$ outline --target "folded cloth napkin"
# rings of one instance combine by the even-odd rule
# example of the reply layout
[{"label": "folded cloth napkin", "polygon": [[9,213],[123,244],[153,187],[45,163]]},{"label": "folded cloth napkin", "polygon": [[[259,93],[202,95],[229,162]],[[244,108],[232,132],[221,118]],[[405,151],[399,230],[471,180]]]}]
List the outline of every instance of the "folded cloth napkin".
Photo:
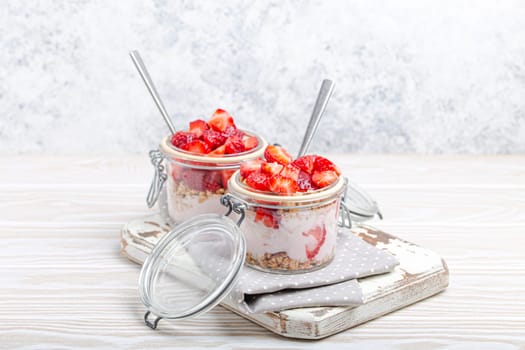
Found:
[{"label": "folded cloth napkin", "polygon": [[365,242],[346,228],[340,228],[334,260],[324,268],[311,272],[296,274],[277,274],[264,272],[247,267],[243,267],[238,282],[225,301],[230,304],[235,304],[236,308],[247,313],[260,313],[301,307],[316,306],[356,306],[363,303],[361,289],[356,279],[388,272],[394,269],[399,263],[395,257]]}]

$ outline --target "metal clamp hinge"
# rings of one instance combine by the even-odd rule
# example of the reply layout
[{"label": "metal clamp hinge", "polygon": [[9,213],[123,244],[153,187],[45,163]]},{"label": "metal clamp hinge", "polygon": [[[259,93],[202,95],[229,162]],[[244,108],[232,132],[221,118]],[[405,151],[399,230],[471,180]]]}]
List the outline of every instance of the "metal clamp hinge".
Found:
[{"label": "metal clamp hinge", "polygon": [[148,318],[151,312],[149,311],[147,311],[144,316],[144,321],[146,325],[152,329],[156,329],[159,321],[163,318],[161,317],[157,317],[152,323]]},{"label": "metal clamp hinge", "polygon": [[222,196],[221,197],[221,204],[227,207],[228,207],[227,214],[226,212],[225,216],[228,216],[233,212],[240,215],[240,216],[237,222],[237,226],[240,226],[243,221],[245,217],[245,213],[246,205],[238,200],[237,198],[233,198],[230,194],[226,194]]},{"label": "metal clamp hinge", "polygon": [[162,164],[164,157],[162,153],[158,150],[151,150],[149,153],[150,159],[155,171],[154,177],[150,186],[147,197],[147,204],[149,208],[153,207],[157,201],[160,193],[164,184],[167,179],[167,175],[164,170],[166,169]]}]

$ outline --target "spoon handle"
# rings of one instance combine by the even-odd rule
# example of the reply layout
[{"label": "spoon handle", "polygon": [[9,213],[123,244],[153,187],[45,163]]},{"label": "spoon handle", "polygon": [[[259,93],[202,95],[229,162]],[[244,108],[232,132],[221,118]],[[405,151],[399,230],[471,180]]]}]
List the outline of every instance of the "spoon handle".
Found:
[{"label": "spoon handle", "polygon": [[308,126],[304,135],[302,143],[297,157],[305,155],[308,149],[319,124],[321,118],[325,110],[329,100],[332,94],[335,84],[331,80],[325,79],[323,81],[316,100],[312,114],[309,121]]},{"label": "spoon handle", "polygon": [[134,50],[130,52],[130,56],[143,81],[147,88],[160,112],[172,134],[176,133],[176,130],[169,116],[167,111],[164,106],[160,97],[148,72],[138,51]]}]

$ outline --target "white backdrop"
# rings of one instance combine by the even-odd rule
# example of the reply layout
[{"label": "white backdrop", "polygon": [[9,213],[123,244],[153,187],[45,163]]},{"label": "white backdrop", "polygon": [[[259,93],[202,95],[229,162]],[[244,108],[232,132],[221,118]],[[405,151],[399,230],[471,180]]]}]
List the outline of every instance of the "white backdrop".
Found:
[{"label": "white backdrop", "polygon": [[127,55],[134,47],[140,51],[177,126],[182,127],[191,119],[210,115],[217,106],[228,109],[244,129],[257,131],[272,142],[279,142],[293,151],[297,149],[322,78],[332,78],[336,83],[335,91],[311,151],[378,153],[384,152],[451,153],[525,153],[525,3],[518,1],[400,1],[384,3],[377,1],[208,1],[28,1],[8,0],[1,3],[0,17],[0,154],[145,154],[168,132]]}]

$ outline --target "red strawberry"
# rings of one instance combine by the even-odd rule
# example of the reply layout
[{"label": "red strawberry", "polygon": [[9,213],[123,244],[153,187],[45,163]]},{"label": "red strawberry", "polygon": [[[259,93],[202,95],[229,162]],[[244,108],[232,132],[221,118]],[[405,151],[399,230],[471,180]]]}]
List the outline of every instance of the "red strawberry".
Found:
[{"label": "red strawberry", "polygon": [[221,109],[217,109],[212,116],[208,123],[212,129],[222,132],[229,126],[231,126],[236,127],[232,116],[227,112]]},{"label": "red strawberry", "polygon": [[237,136],[231,136],[226,140],[225,144],[226,148],[225,147],[226,154],[232,154],[241,153],[245,151],[245,147],[241,138]]},{"label": "red strawberry", "polygon": [[202,154],[207,154],[210,150],[208,144],[200,140],[194,140],[189,143],[185,144],[182,148],[183,149],[193,153]]},{"label": "red strawberry", "polygon": [[277,175],[270,178],[269,185],[270,190],[275,193],[284,194],[288,195],[293,194],[298,191],[299,187],[296,181],[292,179],[283,177],[279,175]]},{"label": "red strawberry", "polygon": [[226,147],[227,146],[223,145],[208,153],[208,155],[213,156],[221,156],[225,154]]},{"label": "red strawberry", "polygon": [[182,131],[177,131],[171,138],[171,142],[175,147],[182,148],[187,144],[191,142],[195,137],[195,135],[191,133]]},{"label": "red strawberry", "polygon": [[326,171],[328,170],[333,171],[339,176],[341,173],[340,169],[332,162],[329,160],[321,156],[316,156],[314,165],[314,169],[317,171]]},{"label": "red strawberry", "polygon": [[255,222],[261,222],[266,226],[270,228],[277,229],[279,228],[279,219],[278,215],[275,210],[260,207],[256,209]]},{"label": "red strawberry", "polygon": [[257,147],[258,143],[258,141],[257,137],[253,136],[245,136],[243,137],[243,141],[245,148],[245,150],[249,150],[254,148]]},{"label": "red strawberry", "polygon": [[192,169],[187,169],[183,172],[181,180],[186,184],[186,186],[193,190],[198,191],[204,191],[204,185],[203,187],[204,178],[206,174],[206,171],[202,170]]},{"label": "red strawberry", "polygon": [[312,183],[316,186],[320,188],[326,187],[334,182],[338,179],[338,174],[334,171],[329,170],[325,171],[315,171],[313,175],[312,176]]},{"label": "red strawberry", "polygon": [[305,249],[306,255],[308,259],[313,259],[318,253],[321,247],[324,243],[326,238],[326,229],[323,223],[323,227],[317,226],[307,231],[302,233],[303,236],[312,238],[309,243],[305,245]]},{"label": "red strawberry", "polygon": [[238,129],[237,129],[235,125],[228,125],[222,133],[225,137],[236,136],[240,137],[241,138],[244,136],[244,132]]},{"label": "red strawberry", "polygon": [[307,156],[302,156],[293,161],[292,165],[293,164],[299,168],[303,171],[309,174],[312,174],[314,169],[314,165],[316,157],[315,155],[305,155]]},{"label": "red strawberry", "polygon": [[297,182],[298,183],[299,191],[304,192],[309,191],[307,190],[312,190],[316,189],[312,182],[311,176],[307,173],[303,171],[300,171]]},{"label": "red strawberry", "polygon": [[285,165],[289,164],[292,160],[292,157],[283,147],[271,145],[268,145],[264,153],[265,158],[269,162],[276,162],[280,164]]},{"label": "red strawberry", "polygon": [[172,163],[171,166],[171,174],[174,180],[180,180],[182,176],[184,169],[183,167],[178,165],[174,163]]},{"label": "red strawberry", "polygon": [[245,179],[252,173],[258,171],[260,171],[263,164],[266,164],[262,159],[258,158],[256,159],[247,161],[242,163],[240,167],[240,174],[243,179]]},{"label": "red strawberry", "polygon": [[210,149],[215,149],[223,145],[226,140],[226,138],[222,133],[212,130],[204,130],[202,134],[202,140],[209,145]]},{"label": "red strawberry", "polygon": [[250,187],[254,189],[263,191],[267,191],[270,189],[269,184],[270,178],[265,174],[259,171],[256,171],[252,173],[245,179],[246,184]]},{"label": "red strawberry", "polygon": [[281,176],[287,178],[295,180],[293,181],[298,181],[298,177],[301,170],[292,164],[289,164],[285,166],[280,173]]},{"label": "red strawberry", "polygon": [[266,174],[270,176],[273,176],[279,174],[283,168],[283,165],[276,163],[271,163],[263,162],[263,163],[261,166],[261,171]]},{"label": "red strawberry", "polygon": [[220,171],[206,171],[206,173],[203,179],[203,185],[204,189],[211,192],[215,192],[223,187],[222,178],[222,172]]},{"label": "red strawberry", "polygon": [[228,187],[228,182],[231,177],[235,172],[237,170],[233,169],[224,169],[226,170],[222,170],[222,184],[224,189],[227,189]]},{"label": "red strawberry", "polygon": [[199,119],[192,121],[189,124],[189,132],[195,134],[197,138],[200,138],[203,134],[204,131],[210,129],[210,127],[206,121]]}]

